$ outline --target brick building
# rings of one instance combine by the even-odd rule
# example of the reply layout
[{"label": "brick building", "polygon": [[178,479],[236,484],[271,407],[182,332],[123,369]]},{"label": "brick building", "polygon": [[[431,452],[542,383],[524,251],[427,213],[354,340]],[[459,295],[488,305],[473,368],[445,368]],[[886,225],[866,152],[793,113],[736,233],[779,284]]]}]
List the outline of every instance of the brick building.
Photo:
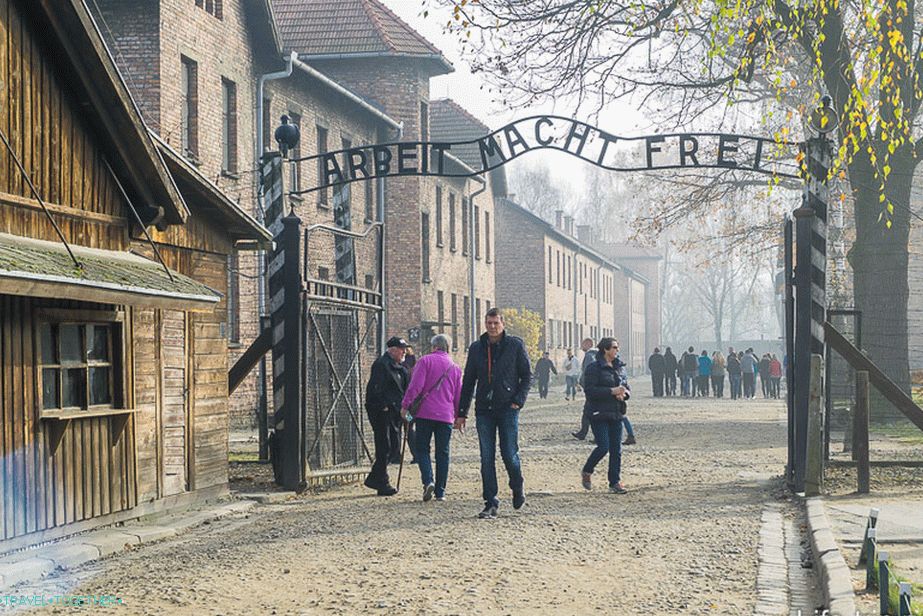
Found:
[{"label": "brick building", "polygon": [[[426,177],[389,178],[386,182],[384,272],[386,333],[408,336],[424,351],[432,331],[444,331],[461,339],[453,344],[462,353],[465,306],[469,306],[469,318],[476,322],[494,299],[493,200],[480,196],[469,206],[480,185],[474,180]],[[303,62],[338,82],[402,124],[400,139],[408,141],[431,141],[430,78],[454,70],[439,50],[376,0],[273,0],[285,50],[295,51]],[[472,260],[466,252],[472,253],[475,273],[475,291],[472,302],[467,272]],[[466,207],[475,216],[467,228],[461,223]],[[463,167],[466,162],[450,156],[451,164]]]}]

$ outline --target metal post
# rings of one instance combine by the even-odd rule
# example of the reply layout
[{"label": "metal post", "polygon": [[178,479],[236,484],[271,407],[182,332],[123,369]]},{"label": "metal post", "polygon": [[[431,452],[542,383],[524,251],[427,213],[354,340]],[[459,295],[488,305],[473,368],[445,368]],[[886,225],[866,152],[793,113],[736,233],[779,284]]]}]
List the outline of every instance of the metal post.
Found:
[{"label": "metal post", "polygon": [[824,356],[825,360],[824,369],[824,407],[823,430],[823,458],[825,462],[830,460],[830,426],[832,414],[832,400],[831,391],[832,369],[832,362],[833,352],[830,345],[825,342],[825,352]]},{"label": "metal post", "polygon": [[813,224],[814,212],[810,208],[802,207],[795,211],[796,227],[795,308],[795,337],[794,378],[795,385],[794,408],[794,470],[793,483],[795,492],[804,492],[804,485],[807,439],[808,408],[810,391],[811,330],[811,232]]},{"label": "metal post", "polygon": [[876,582],[874,574],[874,564],[876,560],[877,541],[876,536],[877,531],[873,528],[869,528],[866,532],[866,537],[864,547],[868,557],[866,561],[866,591],[873,589]]},{"label": "metal post", "polygon": [[911,599],[912,587],[910,583],[904,582],[899,582],[899,616],[911,616]]},{"label": "metal post", "polygon": [[[264,462],[269,459],[268,440],[268,394],[266,386],[266,363],[264,354],[260,361],[260,375],[262,386],[259,392],[258,424],[259,452],[259,460]],[[271,321],[268,315],[259,315],[261,333],[271,327]]]},{"label": "metal post", "polygon": [[822,377],[824,361],[822,355],[812,354],[811,361],[810,394],[809,398],[805,484],[805,496],[816,496],[823,493],[823,477],[824,473],[823,454],[823,430],[822,421],[823,403],[822,396],[823,388]]},{"label": "metal post", "polygon": [[786,472],[786,481],[790,488],[794,488],[794,454],[795,450],[794,431],[794,398],[795,394],[794,373],[794,305],[793,254],[793,221],[787,215],[784,226],[784,255],[785,299],[785,336],[787,361],[786,372],[788,435],[788,454]]},{"label": "metal post", "polygon": [[857,491],[861,494],[867,494],[870,490],[869,436],[869,375],[867,371],[856,371],[856,385],[857,395],[855,415],[853,423],[854,435],[854,450],[856,454],[857,468]]},{"label": "metal post", "polygon": [[878,581],[880,612],[880,616],[887,616],[889,612],[889,595],[890,591],[889,580],[889,573],[888,552],[882,551],[878,553]]},{"label": "metal post", "polygon": [[[871,508],[865,531],[867,535],[869,529],[877,528],[877,523],[880,510],[876,508]],[[864,542],[860,552],[858,564],[859,563],[860,565],[865,563],[868,556]]]}]

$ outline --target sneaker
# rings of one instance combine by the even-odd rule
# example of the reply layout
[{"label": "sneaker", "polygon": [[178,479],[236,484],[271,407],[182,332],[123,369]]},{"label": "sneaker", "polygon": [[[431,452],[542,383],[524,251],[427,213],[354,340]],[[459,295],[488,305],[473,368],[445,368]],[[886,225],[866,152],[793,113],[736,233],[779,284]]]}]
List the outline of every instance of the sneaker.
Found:
[{"label": "sneaker", "polygon": [[386,485],[377,489],[377,496],[393,496],[398,492],[397,489],[390,485]]},{"label": "sneaker", "polygon": [[626,494],[627,492],[621,481],[615,485],[609,487],[609,492],[615,494]]},{"label": "sneaker", "polygon": [[438,502],[445,502],[446,500],[446,496],[444,495],[440,496],[436,496],[435,499]]},{"label": "sneaker", "polygon": [[582,487],[588,491],[592,489],[592,484],[591,480],[592,474],[583,472],[582,475]]},{"label": "sneaker", "polygon": [[624,442],[623,441],[623,445],[633,445],[637,442],[634,436],[628,436]]},{"label": "sneaker", "polygon": [[433,483],[430,483],[425,486],[422,498],[423,502],[427,502],[431,500],[435,491],[435,487]]},{"label": "sneaker", "polygon": [[514,491],[513,493],[512,504],[514,509],[518,510],[522,508],[526,501],[524,490]]},{"label": "sneaker", "polygon": [[478,515],[478,519],[496,519],[497,515],[498,506],[488,503],[482,511]]},{"label": "sneaker", "polygon": [[585,440],[585,436],[582,436],[578,433],[580,432],[571,432],[572,436],[578,440],[582,441]]}]

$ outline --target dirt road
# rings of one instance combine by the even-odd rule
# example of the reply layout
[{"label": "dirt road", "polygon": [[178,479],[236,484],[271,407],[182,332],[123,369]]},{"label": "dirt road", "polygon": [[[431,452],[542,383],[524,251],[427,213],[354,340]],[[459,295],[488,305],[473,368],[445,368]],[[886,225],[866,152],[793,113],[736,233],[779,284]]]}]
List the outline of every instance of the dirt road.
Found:
[{"label": "dirt road", "polygon": [[[580,487],[580,467],[592,447],[569,436],[578,424],[579,408],[553,393],[552,401],[533,400],[521,415],[521,451],[529,501],[521,511],[513,511],[505,490],[498,520],[476,520],[481,505],[476,435],[473,429],[453,440],[448,502],[420,502],[419,476],[412,466],[399,496],[381,499],[360,486],[341,487],[278,505],[262,506],[247,517],[220,521],[169,541],[124,554],[49,579],[18,592],[118,595],[125,604],[106,611],[135,614],[434,614],[752,614],[755,606],[760,518],[765,504],[780,502],[779,479],[785,459],[784,407],[771,401],[651,399],[638,384],[630,408],[639,444],[625,449],[623,465],[627,496],[605,492],[605,460],[596,473],[596,489],[588,494]],[[58,607],[48,612],[82,611]],[[501,487],[506,480],[499,460]]]}]

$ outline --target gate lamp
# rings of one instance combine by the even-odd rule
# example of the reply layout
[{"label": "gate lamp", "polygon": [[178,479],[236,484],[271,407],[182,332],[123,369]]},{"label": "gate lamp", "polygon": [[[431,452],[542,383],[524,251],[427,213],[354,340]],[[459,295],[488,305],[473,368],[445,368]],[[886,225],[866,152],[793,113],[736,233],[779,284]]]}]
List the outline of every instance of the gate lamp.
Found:
[{"label": "gate lamp", "polygon": [[836,111],[831,107],[832,100],[829,95],[824,95],[821,100],[821,106],[817,107],[811,114],[809,120],[809,124],[819,135],[824,135],[835,130],[838,125],[838,117]]},{"label": "gate lamp", "polygon": [[300,131],[297,125],[289,123],[289,116],[282,114],[281,119],[282,124],[275,129],[274,136],[283,157],[287,157],[289,151],[295,148],[299,141],[300,137]]}]

